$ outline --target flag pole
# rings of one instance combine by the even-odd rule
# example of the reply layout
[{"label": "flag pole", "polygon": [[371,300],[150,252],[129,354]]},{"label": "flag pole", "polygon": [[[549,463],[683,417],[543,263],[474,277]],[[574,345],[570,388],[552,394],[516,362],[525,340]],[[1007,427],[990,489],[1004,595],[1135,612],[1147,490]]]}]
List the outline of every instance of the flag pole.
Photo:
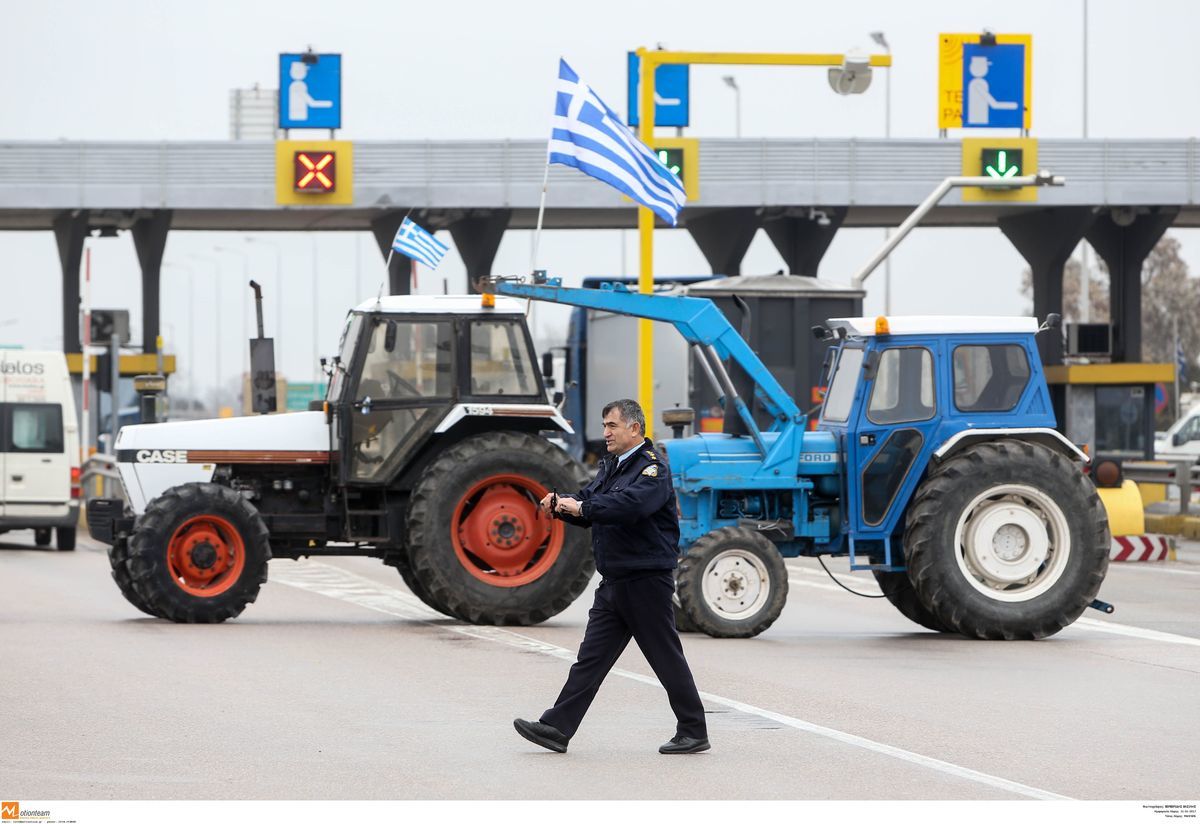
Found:
[{"label": "flag pole", "polygon": [[540,236],[542,230],[544,213],[548,184],[548,176],[550,161],[549,144],[548,144],[544,174],[534,239],[531,257],[531,272],[536,271],[537,265]]}]

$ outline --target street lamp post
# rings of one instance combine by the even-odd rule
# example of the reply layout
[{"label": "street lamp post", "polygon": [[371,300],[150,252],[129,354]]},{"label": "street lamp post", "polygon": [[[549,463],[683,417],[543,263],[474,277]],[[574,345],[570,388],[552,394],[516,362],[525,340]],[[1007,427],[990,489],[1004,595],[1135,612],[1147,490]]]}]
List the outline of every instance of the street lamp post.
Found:
[{"label": "street lamp post", "polygon": [[222,338],[220,325],[222,296],[220,272],[220,262],[214,258],[194,254],[190,254],[189,258],[212,265],[214,274],[214,304],[213,313],[215,321],[212,333],[214,344],[214,361],[216,386],[214,392],[214,411],[219,414],[222,375],[221,360],[221,342]]},{"label": "street lamp post", "polygon": [[734,91],[735,97],[735,136],[741,138],[741,126],[740,89],[734,76],[730,75],[726,75],[722,78],[724,83]]},{"label": "street lamp post", "polygon": [[[249,374],[250,367],[249,360],[249,302],[244,294],[239,300],[242,308],[242,340],[241,345],[243,353],[243,371],[245,375]],[[240,256],[243,263],[243,281],[241,285],[247,287],[250,279],[249,256],[244,250],[222,246],[214,246],[214,251]]]},{"label": "street lamp post", "polygon": [[163,265],[167,267],[180,269],[186,272],[188,276],[188,309],[186,313],[188,320],[188,356],[186,361],[188,368],[187,384],[188,394],[193,403],[196,398],[195,371],[196,364],[195,325],[194,321],[195,305],[195,270],[191,266],[167,261]]},{"label": "street lamp post", "polygon": [[[891,256],[885,260],[884,287],[884,315],[891,314]],[[890,140],[890,86],[891,66],[888,65],[885,75],[885,138]],[[889,57],[891,56],[891,49],[883,31],[872,31],[870,36],[874,42],[882,48]],[[885,229],[885,241],[890,238],[891,231],[890,227]]]}]

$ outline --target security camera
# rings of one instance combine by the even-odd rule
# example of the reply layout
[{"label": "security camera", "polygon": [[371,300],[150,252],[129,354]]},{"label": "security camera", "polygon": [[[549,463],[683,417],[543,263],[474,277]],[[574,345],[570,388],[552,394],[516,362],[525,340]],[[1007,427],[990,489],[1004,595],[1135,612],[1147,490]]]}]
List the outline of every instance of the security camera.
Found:
[{"label": "security camera", "polygon": [[869,56],[857,53],[851,53],[846,55],[840,68],[829,68],[828,73],[828,78],[831,88],[839,95],[860,94],[866,91],[870,86],[872,75]]}]

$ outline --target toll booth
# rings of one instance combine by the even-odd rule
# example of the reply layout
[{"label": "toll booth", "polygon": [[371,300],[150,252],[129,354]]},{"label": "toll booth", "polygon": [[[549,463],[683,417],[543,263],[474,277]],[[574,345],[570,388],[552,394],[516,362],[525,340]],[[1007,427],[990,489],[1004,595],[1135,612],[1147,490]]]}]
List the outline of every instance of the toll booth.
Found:
[{"label": "toll booth", "polygon": [[1173,384],[1175,376],[1173,364],[1143,363],[1088,363],[1047,366],[1045,372],[1060,430],[1074,443],[1087,444],[1091,455],[1122,460],[1151,460],[1154,456],[1155,385],[1159,383]]}]

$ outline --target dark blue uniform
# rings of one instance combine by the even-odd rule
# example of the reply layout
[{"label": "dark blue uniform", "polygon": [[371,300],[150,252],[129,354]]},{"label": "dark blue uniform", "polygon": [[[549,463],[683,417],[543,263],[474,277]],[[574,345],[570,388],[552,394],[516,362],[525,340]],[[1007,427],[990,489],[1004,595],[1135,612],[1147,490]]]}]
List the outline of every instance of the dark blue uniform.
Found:
[{"label": "dark blue uniform", "polygon": [[559,514],[566,522],[591,528],[596,565],[603,578],[596,592],[584,638],[575,663],[556,702],[540,719],[569,737],[575,733],[599,687],[632,637],[666,690],[677,719],[677,734],[700,740],[707,737],[704,710],[675,628],[672,600],[679,539],[678,512],[668,464],[648,438],[643,444],[619,465],[615,456],[602,458],[596,479],[575,496],[582,502],[582,517]]}]

